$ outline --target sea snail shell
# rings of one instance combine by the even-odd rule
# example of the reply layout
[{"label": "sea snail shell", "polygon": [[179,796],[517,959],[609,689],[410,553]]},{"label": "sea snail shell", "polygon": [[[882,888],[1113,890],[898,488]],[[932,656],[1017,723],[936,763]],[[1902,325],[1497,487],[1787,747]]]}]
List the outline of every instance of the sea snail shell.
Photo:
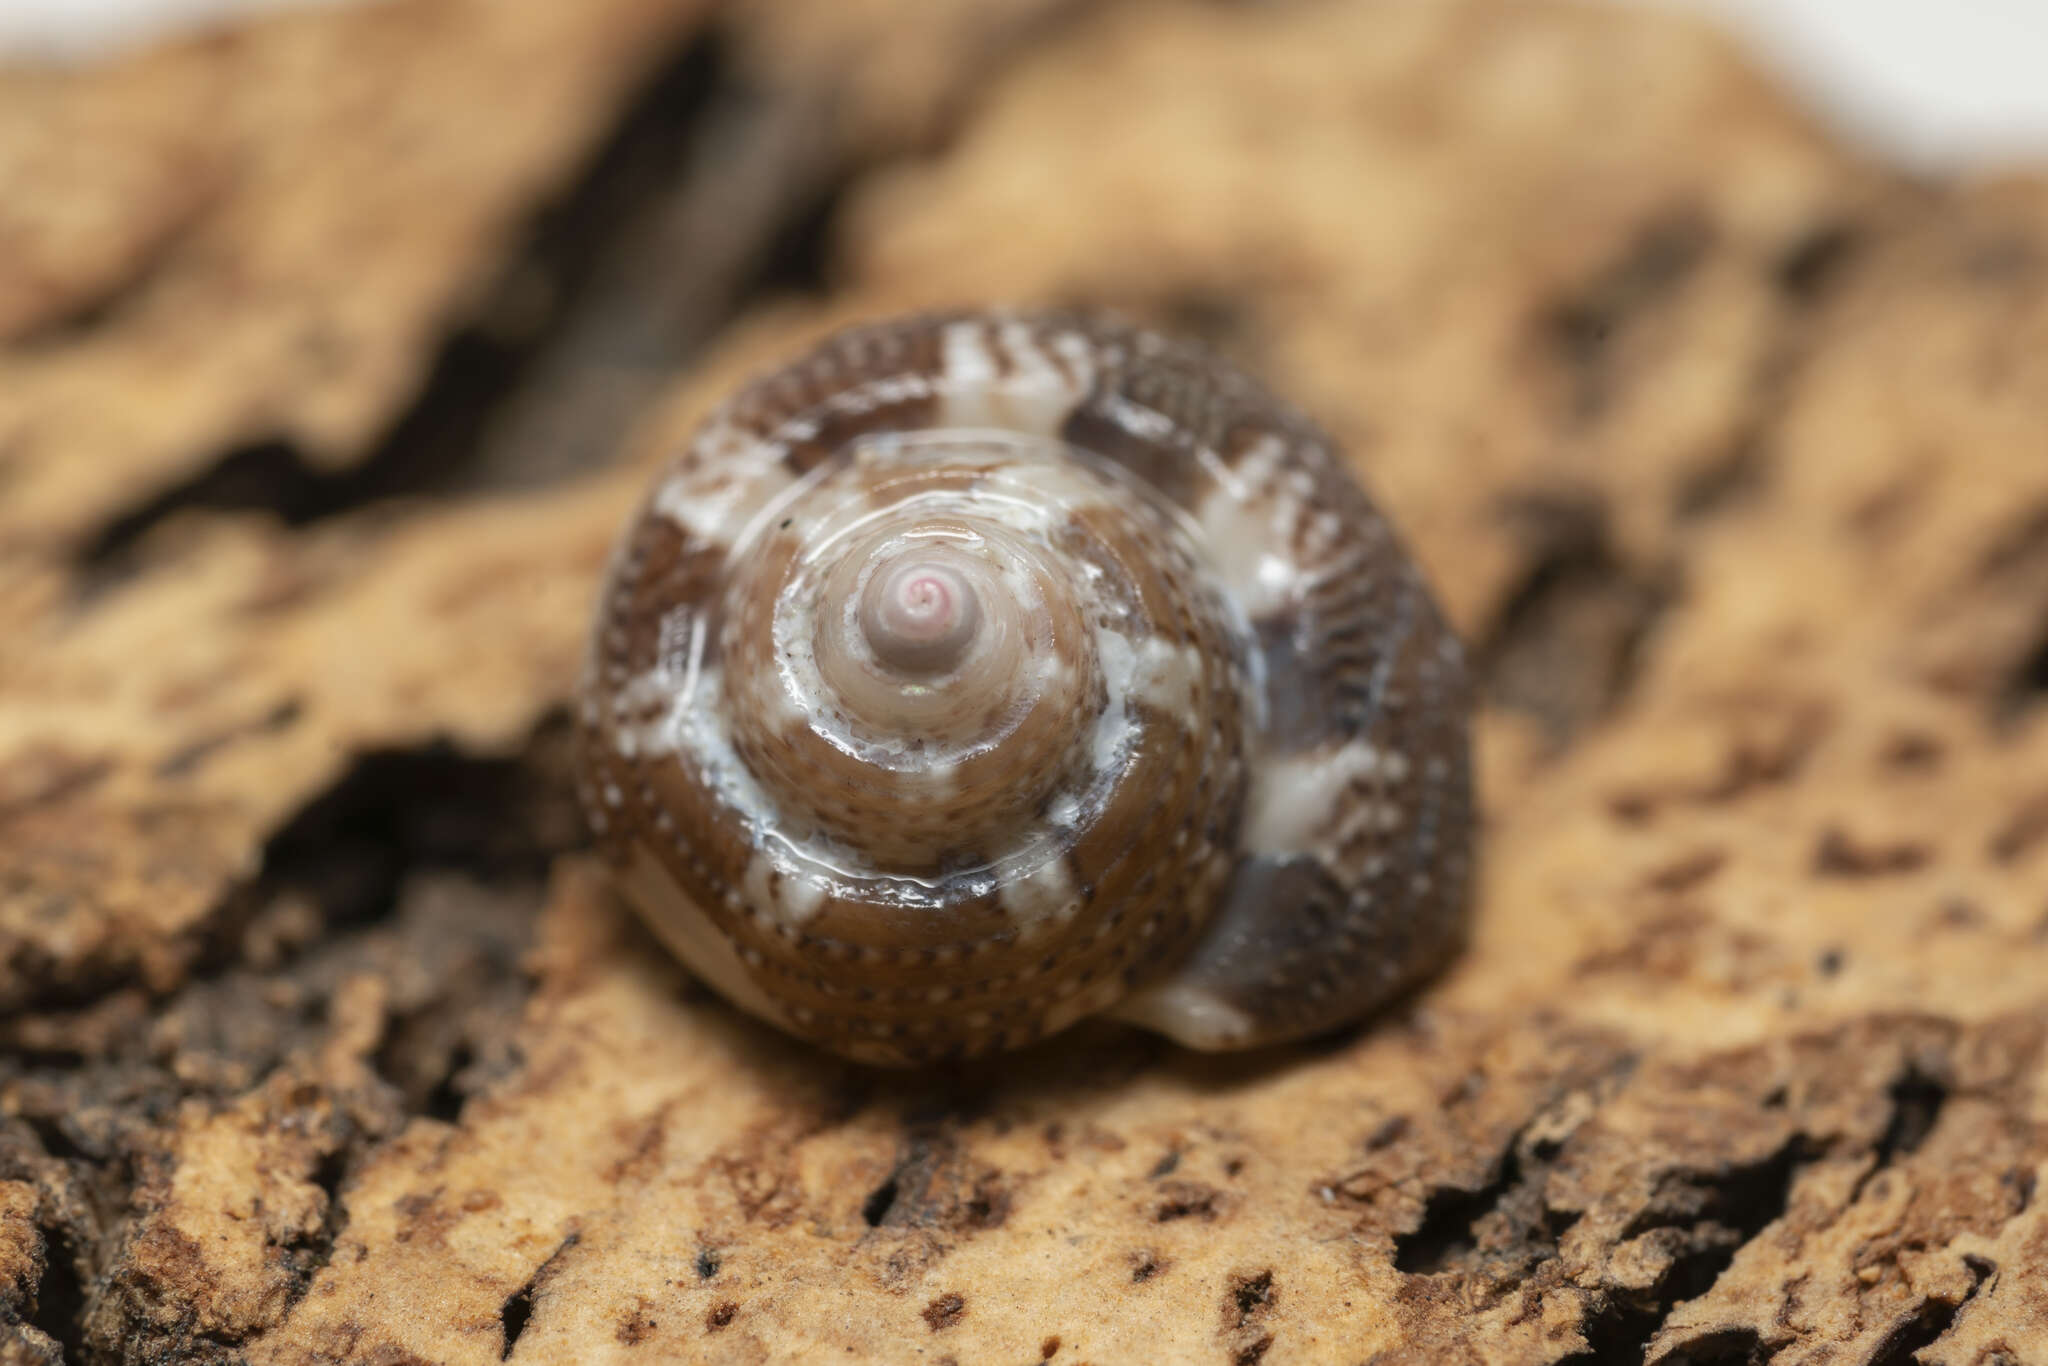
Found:
[{"label": "sea snail shell", "polygon": [[1465,663],[1416,568],[1318,429],[1242,375],[1193,347],[1097,320],[965,312],[854,328],[732,397],[663,473],[619,546],[603,593],[580,711],[579,784],[586,813],[626,895],[694,972],[737,1005],[827,1049],[871,1063],[907,1064],[1016,1046],[1108,1011],[1205,1050],[1302,1038],[1357,1018],[1439,966],[1460,937],[1472,841]]}]

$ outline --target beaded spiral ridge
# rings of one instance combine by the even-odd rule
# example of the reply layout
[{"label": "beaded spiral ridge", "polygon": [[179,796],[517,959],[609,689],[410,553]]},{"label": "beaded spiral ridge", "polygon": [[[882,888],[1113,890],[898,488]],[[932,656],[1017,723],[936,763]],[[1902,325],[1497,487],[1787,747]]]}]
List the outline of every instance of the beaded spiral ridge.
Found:
[{"label": "beaded spiral ridge", "polygon": [[1315,428],[1240,375],[1193,348],[1104,322],[1029,314],[956,313],[854,329],[732,397],[661,476],[621,543],[606,582],[579,714],[579,789],[592,825],[629,898],[696,973],[746,1010],[841,1054],[894,1065],[1016,1046],[1111,1010],[1201,1048],[1239,1047],[1312,1033],[1360,1013],[1440,962],[1455,941],[1465,895],[1470,822],[1463,659],[1407,556]]}]

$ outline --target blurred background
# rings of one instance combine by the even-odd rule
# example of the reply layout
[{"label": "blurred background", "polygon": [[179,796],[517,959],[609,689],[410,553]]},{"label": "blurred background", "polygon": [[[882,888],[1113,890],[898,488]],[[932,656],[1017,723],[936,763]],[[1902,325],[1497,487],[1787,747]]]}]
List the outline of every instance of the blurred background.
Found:
[{"label": "blurred background", "polygon": [[[2037,155],[2048,146],[2048,83],[2040,75],[2048,51],[2048,7],[2039,0],[1966,0],[1946,5],[1917,0],[1630,0],[1638,4],[1688,9],[1711,16],[1743,35],[1769,64],[1844,125],[1884,146],[1894,157],[1924,169],[1997,165]],[[303,0],[0,0],[0,56],[85,56],[226,15],[307,3]]]}]

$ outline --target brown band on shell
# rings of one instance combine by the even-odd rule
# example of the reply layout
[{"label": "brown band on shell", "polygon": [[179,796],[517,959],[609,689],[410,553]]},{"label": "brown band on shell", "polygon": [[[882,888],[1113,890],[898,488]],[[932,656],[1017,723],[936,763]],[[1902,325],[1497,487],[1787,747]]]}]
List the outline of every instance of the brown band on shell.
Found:
[{"label": "brown band on shell", "polygon": [[792,471],[802,475],[824,462],[854,438],[867,433],[914,429],[930,425],[936,402],[936,386],[944,371],[936,331],[883,324],[850,328],[825,341],[809,355],[745,389],[726,405],[721,418],[734,428],[781,448]]}]

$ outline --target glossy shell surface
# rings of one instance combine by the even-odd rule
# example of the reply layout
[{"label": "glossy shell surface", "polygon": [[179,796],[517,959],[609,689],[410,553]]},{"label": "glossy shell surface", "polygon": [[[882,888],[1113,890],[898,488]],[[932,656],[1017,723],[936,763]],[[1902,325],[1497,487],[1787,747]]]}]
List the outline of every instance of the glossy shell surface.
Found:
[{"label": "glossy shell surface", "polygon": [[739,1007],[826,1048],[871,1063],[908,1064],[1020,1046],[1095,1013],[1113,1013],[1202,1049],[1242,1048],[1316,1034],[1361,1016],[1440,965],[1456,945],[1467,894],[1472,832],[1464,658],[1403,546],[1314,424],[1203,350],[1101,320],[994,312],[926,316],[852,329],[731,397],[662,474],[620,543],[602,596],[579,713],[579,783],[586,812],[624,893],[691,968]]}]

